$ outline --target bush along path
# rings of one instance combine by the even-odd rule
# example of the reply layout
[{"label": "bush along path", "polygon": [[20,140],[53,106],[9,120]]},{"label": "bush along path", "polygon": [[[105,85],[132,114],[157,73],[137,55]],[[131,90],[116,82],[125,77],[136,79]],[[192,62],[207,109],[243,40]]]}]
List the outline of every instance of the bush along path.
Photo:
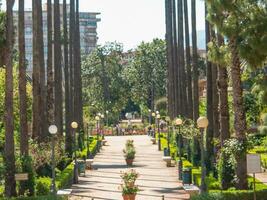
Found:
[{"label": "bush along path", "polygon": [[[63,189],[70,188],[73,182],[74,172],[74,161],[71,160],[66,158],[64,162],[62,163],[62,167],[63,169],[57,173],[56,174],[56,189],[59,190]],[[36,186],[35,188],[36,196],[42,196],[37,198],[38,199],[56,199],[55,197],[49,196],[51,190],[51,178],[49,177],[38,177],[36,181]],[[97,140],[96,138],[91,138],[89,149],[89,152],[91,152],[91,156],[95,156],[97,152],[98,152],[101,145],[101,140]],[[87,148],[86,148],[81,151],[77,151],[77,158],[80,159],[86,159],[88,151]],[[66,197],[58,197],[58,199],[66,199]],[[48,195],[48,196],[44,196],[44,195]],[[33,198],[28,198],[31,199]]]},{"label": "bush along path", "polygon": [[[138,177],[134,184],[138,187],[136,198],[138,200],[162,200],[163,195],[165,200],[184,200],[189,199],[189,195],[182,189],[181,190],[182,183],[178,181],[178,173],[176,167],[166,167],[166,163],[162,159],[162,151],[158,151],[157,145],[152,145],[149,136],[120,136],[118,137],[104,137],[107,141],[107,145],[102,147],[102,151],[95,156],[93,166],[93,170],[87,171],[85,177],[81,176],[79,179],[79,184],[73,185],[72,188],[71,200],[82,199],[91,199],[98,200],[102,199],[111,200],[116,200],[123,199],[122,193],[130,193],[127,191],[122,191],[122,187],[126,184],[122,182],[122,177],[123,172],[129,172],[129,170],[134,169],[137,174],[138,172]],[[133,140],[136,153],[133,164],[132,166],[128,166],[125,159],[123,149],[125,149],[126,140]]]}]

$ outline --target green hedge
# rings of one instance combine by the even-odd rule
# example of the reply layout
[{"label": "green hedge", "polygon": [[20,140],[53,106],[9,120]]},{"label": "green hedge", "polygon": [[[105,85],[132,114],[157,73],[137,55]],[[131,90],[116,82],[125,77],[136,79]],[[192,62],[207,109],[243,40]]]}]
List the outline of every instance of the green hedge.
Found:
[{"label": "green hedge", "polygon": [[[62,171],[56,175],[56,188],[59,189],[65,188],[71,185],[72,183],[74,171],[74,165],[75,164],[71,163]],[[46,195],[50,193],[51,182],[51,178],[49,177],[41,177],[36,180],[36,186],[35,191],[36,189],[36,195],[38,196],[42,195]],[[93,154],[93,155],[96,153],[97,141],[95,138],[90,144],[90,152],[94,153]],[[82,151],[77,152],[77,156],[80,158],[86,157],[87,155],[87,149],[85,149]]]},{"label": "green hedge", "polygon": [[[232,191],[212,192],[210,193],[199,195],[191,197],[191,200],[253,200],[253,192],[252,190],[246,191],[247,190],[242,191],[238,190],[234,190]],[[267,194],[267,190],[260,190],[262,191],[257,191],[256,194],[257,200],[266,200]]]},{"label": "green hedge", "polygon": [[0,198],[0,200],[65,200],[69,199],[65,196],[58,196],[46,195],[48,196],[44,196],[28,197],[24,197],[8,198]]}]

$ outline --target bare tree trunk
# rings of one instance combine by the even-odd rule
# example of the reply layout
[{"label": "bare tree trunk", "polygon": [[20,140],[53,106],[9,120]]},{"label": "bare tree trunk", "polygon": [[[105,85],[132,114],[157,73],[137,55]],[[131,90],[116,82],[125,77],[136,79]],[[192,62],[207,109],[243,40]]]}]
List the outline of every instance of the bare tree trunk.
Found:
[{"label": "bare tree trunk", "polygon": [[192,24],[192,52],[193,50],[192,57],[193,76],[193,106],[194,116],[193,118],[195,122],[198,119],[199,115],[199,97],[198,78],[198,74],[197,55],[197,43],[196,24],[196,0],[191,0],[191,6],[192,12],[191,10]]},{"label": "bare tree trunk", "polygon": [[181,112],[182,116],[188,117],[187,116],[187,109],[188,111],[187,104],[187,92],[186,76],[185,67],[184,48],[184,29],[183,22],[184,24],[183,15],[183,0],[178,0],[178,46],[179,52],[178,50],[179,60],[178,58],[179,62],[180,75],[179,79],[181,91],[180,91],[181,109],[182,107]]},{"label": "bare tree trunk", "polygon": [[39,137],[40,133],[40,121],[41,123],[40,114],[40,67],[39,60],[38,41],[38,37],[37,39],[38,32],[38,28],[37,5],[37,1],[32,1],[32,5],[33,11],[32,9],[33,29],[33,56],[33,72],[32,76],[33,82],[33,109],[32,107],[33,116],[32,135],[33,139],[37,139]]},{"label": "bare tree trunk", "polygon": [[174,88],[172,74],[173,76],[173,56],[172,58],[173,53],[172,48],[173,44],[172,29],[172,12],[171,0],[165,0],[165,4],[166,24],[166,32],[167,54],[167,63],[168,67],[167,74],[168,72],[167,85],[168,105],[168,113],[172,119],[173,117],[174,119],[174,109],[173,111],[174,105],[174,100],[173,102],[174,96]]},{"label": "bare tree trunk", "polygon": [[5,175],[5,193],[6,197],[16,196],[16,192],[15,169],[15,154],[14,149],[15,151],[14,142],[14,124],[13,101],[13,70],[12,61],[13,39],[13,34],[14,30],[13,25],[13,10],[14,0],[6,0],[6,6],[7,4],[6,13],[7,18],[6,21],[6,43],[7,47],[5,57],[6,58],[5,62],[6,66],[5,85],[5,113],[4,117],[5,133],[4,159],[6,168]]},{"label": "bare tree trunk", "polygon": [[61,38],[60,17],[60,13],[59,0],[54,0],[54,65],[55,71],[54,69],[55,91],[55,120],[57,127],[58,125],[58,130],[59,134],[63,135],[63,106],[62,101],[63,103],[62,84],[62,70],[61,61],[62,57],[61,48]]},{"label": "bare tree trunk", "polygon": [[[234,129],[236,137],[241,144],[245,144],[246,140],[246,120],[243,101],[243,91],[241,79],[241,65],[236,43],[237,39],[237,38],[233,37],[231,38],[230,39],[229,44],[231,51],[232,57],[231,74],[233,89],[233,99],[234,121]],[[236,159],[237,163],[237,167],[236,171],[237,175],[237,186],[236,184],[237,189],[247,189],[248,187],[247,176],[247,171],[246,148],[244,148],[244,150],[238,154]]]},{"label": "bare tree trunk", "polygon": [[[217,79],[219,95],[219,109],[220,135],[220,144],[222,149],[224,142],[224,141],[230,138],[230,125],[229,120],[230,122],[229,115],[228,95],[228,76],[227,67],[225,66],[219,65],[218,68],[218,79]],[[218,42],[219,46],[220,46],[224,45],[224,41],[223,37],[219,34],[218,35]]]},{"label": "bare tree trunk", "polygon": [[71,129],[70,125],[71,123],[71,119],[70,96],[70,83],[69,76],[70,78],[69,60],[69,56],[68,41],[69,41],[67,25],[67,7],[66,0],[63,0],[63,22],[64,42],[64,64],[65,84],[65,123],[66,135],[65,148],[67,153],[70,153],[72,148],[72,142]]},{"label": "bare tree trunk", "polygon": [[51,0],[47,0],[47,42],[48,40],[47,46],[48,50],[47,57],[47,110],[48,124],[50,125],[55,123],[54,114],[54,83],[53,64],[53,53],[52,34],[52,9]]},{"label": "bare tree trunk", "polygon": [[171,74],[173,83],[173,109],[173,118],[178,115],[181,111],[181,99],[179,98],[181,90],[180,92],[179,72],[178,57],[178,51],[177,32],[177,23],[176,6],[176,2],[177,1],[173,0],[171,2],[171,9],[170,13],[172,13],[172,23],[171,27],[172,31],[172,70]]},{"label": "bare tree trunk", "polygon": [[25,49],[25,32],[24,23],[25,25],[24,18],[24,0],[19,0],[19,22],[18,30],[20,34],[18,35],[19,51],[19,93],[20,99],[19,97],[20,109],[20,151],[21,155],[26,156],[28,155],[28,133],[27,112],[27,103],[26,82],[26,70]]},{"label": "bare tree trunk", "polygon": [[[207,104],[207,117],[210,123],[209,124],[206,131],[206,143],[207,155],[206,160],[207,172],[209,173],[213,168],[214,153],[213,136],[213,98],[212,100],[213,95],[212,90],[213,90],[212,81],[212,66],[211,61],[210,63],[206,57],[207,73]],[[206,35],[206,42],[207,46],[206,47],[206,51],[208,51],[208,44],[210,41],[210,25],[208,21],[206,19],[206,31],[205,29]],[[207,12],[205,8],[205,15],[207,15]]]},{"label": "bare tree trunk", "polygon": [[[77,103],[78,107],[77,111],[77,117],[80,128],[78,129],[82,130],[84,126],[83,125],[83,107],[82,90],[82,86],[81,67],[81,54],[80,35],[80,26],[79,7],[79,0],[76,0],[76,21],[75,19],[76,25],[76,44],[77,52],[76,50],[77,56],[76,54],[77,60],[76,68],[77,72],[77,83],[76,81],[77,87]],[[106,103],[109,102],[110,98],[110,95],[108,91],[108,98]]]},{"label": "bare tree trunk", "polygon": [[192,77],[191,75],[192,71],[191,62],[190,43],[189,27],[188,16],[188,4],[187,0],[184,0],[184,13],[185,31],[185,37],[186,53],[186,57],[187,81],[187,93],[188,109],[187,113],[189,118],[192,119],[193,119],[193,106],[192,87]]}]

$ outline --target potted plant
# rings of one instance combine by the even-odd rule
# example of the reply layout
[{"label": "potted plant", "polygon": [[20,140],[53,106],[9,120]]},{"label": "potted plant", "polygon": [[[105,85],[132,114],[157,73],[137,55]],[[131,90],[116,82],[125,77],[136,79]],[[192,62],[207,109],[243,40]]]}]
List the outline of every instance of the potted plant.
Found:
[{"label": "potted plant", "polygon": [[122,180],[123,180],[124,184],[130,187],[133,187],[137,178],[139,177],[139,175],[135,170],[131,169],[131,170],[127,172],[123,172],[121,176]]},{"label": "potted plant", "polygon": [[135,157],[136,152],[134,148],[135,147],[129,147],[131,148],[127,148],[123,150],[125,159],[128,166],[131,166]]},{"label": "potted plant", "polygon": [[123,200],[135,200],[136,195],[139,190],[138,186],[128,187],[130,186],[124,185],[122,187],[122,192]]},{"label": "potted plant", "polygon": [[132,169],[133,170],[126,171],[128,172],[123,172],[121,176],[123,183],[121,186],[123,199],[126,200],[135,200],[136,195],[139,190],[138,186],[134,184],[139,175],[136,171]]},{"label": "potted plant", "polygon": [[127,140],[125,145],[125,149],[123,151],[126,162],[128,166],[131,166],[135,157],[136,151],[135,152],[134,141],[132,140]]}]

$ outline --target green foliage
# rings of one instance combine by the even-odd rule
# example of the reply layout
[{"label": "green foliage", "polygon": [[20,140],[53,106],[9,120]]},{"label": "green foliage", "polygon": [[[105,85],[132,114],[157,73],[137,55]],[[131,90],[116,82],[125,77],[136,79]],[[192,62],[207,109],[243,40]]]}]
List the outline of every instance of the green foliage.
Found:
[{"label": "green foliage", "polygon": [[51,178],[43,177],[39,178],[38,178],[36,182],[36,186],[35,191],[36,189],[36,194],[37,196],[46,195],[50,193],[51,182]]},{"label": "green foliage", "polygon": [[257,100],[256,96],[251,93],[245,93],[244,96],[244,104],[246,115],[247,122],[250,126],[251,125],[258,123],[260,114],[260,104],[259,106]]},{"label": "green foliage", "polygon": [[[103,46],[98,46],[89,56],[84,58],[82,64],[83,95],[84,102],[88,102],[90,105],[94,104],[89,108],[90,116],[92,117],[101,110],[108,110],[114,114],[112,115],[110,115],[110,121],[114,115],[114,121],[117,114],[123,109],[127,103],[129,98],[129,87],[124,72],[124,64],[125,60],[123,56],[123,48],[121,44],[115,43],[108,43]],[[88,110],[85,110],[88,117]]]},{"label": "green foliage", "polygon": [[32,164],[32,158],[28,156],[24,156],[21,158],[22,172],[24,173],[28,173],[28,180],[26,181],[21,181],[20,184],[20,195],[22,192],[26,192],[29,196],[33,196],[35,191],[35,175]]},{"label": "green foliage", "polygon": [[[14,78],[14,87],[13,85],[14,93],[14,119],[15,125],[14,123],[15,139],[17,141],[19,141],[19,100],[18,81],[18,73],[15,69],[13,74]],[[4,111],[5,85],[5,69],[1,68],[0,69],[0,116],[4,116]],[[32,86],[29,84],[27,84],[27,116],[29,120],[31,120],[31,116],[32,94]],[[4,135],[5,131],[3,121],[2,119],[0,122],[0,152],[4,151],[3,150],[4,142]]]},{"label": "green foliage", "polygon": [[220,184],[220,188],[224,189],[224,190],[234,186],[235,174],[235,165],[236,163],[234,158],[232,154],[229,154],[229,151],[228,151],[223,148],[220,153],[218,162],[217,167],[218,175]]},{"label": "green foliage", "polygon": [[124,74],[128,81],[131,89],[131,93],[134,103],[145,105],[150,108],[149,104],[151,100],[152,91],[154,88],[154,94],[155,99],[159,99],[164,96],[166,96],[166,81],[167,73],[166,68],[167,70],[166,55],[166,45],[163,40],[155,39],[150,43],[146,43],[142,42],[133,53],[134,54],[133,59],[131,59],[128,65],[125,69]]},{"label": "green foliage", "polygon": [[265,45],[267,41],[267,18],[266,1],[256,0],[236,0],[233,4],[231,1],[227,1],[207,0],[208,8],[208,19],[218,30],[221,34],[230,39],[234,38],[238,48],[240,56],[244,59],[253,67],[261,67],[266,60],[267,52]]},{"label": "green foliage", "polygon": [[52,195],[48,195],[46,196],[42,196],[28,197],[24,197],[8,198],[0,198],[0,200],[67,200],[68,198],[64,196],[56,196]]},{"label": "green foliage", "polygon": [[[242,200],[253,200],[253,191],[251,190],[248,191],[244,190],[235,190],[231,191],[217,191],[200,195],[194,196],[190,199],[192,200]],[[266,200],[267,190],[256,191],[257,200]]]},{"label": "green foliage", "polygon": [[6,32],[5,34],[6,30],[6,14],[0,10],[0,49],[2,48],[6,40]]}]

